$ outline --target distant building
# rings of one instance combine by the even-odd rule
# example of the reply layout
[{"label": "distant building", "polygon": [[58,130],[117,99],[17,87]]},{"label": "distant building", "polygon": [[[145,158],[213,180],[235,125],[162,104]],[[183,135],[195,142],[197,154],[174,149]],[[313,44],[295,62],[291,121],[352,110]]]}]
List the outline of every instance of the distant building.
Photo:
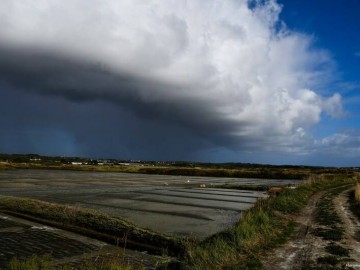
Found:
[{"label": "distant building", "polygon": [[71,162],[72,165],[82,165],[84,163],[80,162]]}]

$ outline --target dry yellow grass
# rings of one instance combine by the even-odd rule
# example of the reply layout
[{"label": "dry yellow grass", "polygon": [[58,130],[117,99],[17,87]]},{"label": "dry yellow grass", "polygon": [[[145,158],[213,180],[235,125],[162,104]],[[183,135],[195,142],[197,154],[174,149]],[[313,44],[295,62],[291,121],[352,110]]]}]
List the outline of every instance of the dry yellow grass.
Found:
[{"label": "dry yellow grass", "polygon": [[360,185],[358,182],[355,186],[355,194],[354,192],[355,196],[355,201],[358,203],[360,203]]},{"label": "dry yellow grass", "polygon": [[268,191],[269,194],[272,195],[276,196],[280,194],[283,190],[283,187],[271,187]]}]

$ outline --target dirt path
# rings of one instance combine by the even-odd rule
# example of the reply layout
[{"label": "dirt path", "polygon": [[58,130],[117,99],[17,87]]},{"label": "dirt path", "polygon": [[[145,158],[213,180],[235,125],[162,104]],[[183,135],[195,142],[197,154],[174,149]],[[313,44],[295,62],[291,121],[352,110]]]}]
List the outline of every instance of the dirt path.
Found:
[{"label": "dirt path", "polygon": [[[319,263],[319,258],[338,258],[337,266],[343,269],[360,269],[360,223],[354,215],[350,211],[348,205],[348,189],[335,196],[330,203],[340,220],[336,225],[343,231],[342,239],[338,242],[325,239],[315,235],[321,230],[327,230],[333,227],[320,224],[317,216],[320,210],[319,204],[323,197],[328,196],[329,191],[318,193],[311,197],[308,204],[296,218],[297,226],[292,237],[287,243],[268,254],[262,260],[263,269],[269,270],[290,269],[296,270],[299,269],[313,269],[318,266],[325,267],[320,269],[341,269],[339,268],[333,268],[329,265]],[[343,248],[349,250],[349,256],[337,257],[325,250],[332,244]],[[351,266],[354,268],[348,268],[345,266]]]},{"label": "dirt path", "polygon": [[311,260],[313,256],[318,256],[322,247],[321,243],[315,236],[309,233],[313,230],[313,227],[317,204],[324,192],[319,192],[310,198],[308,205],[304,208],[296,219],[298,225],[291,240],[284,245],[278,248],[269,254],[262,260],[263,268],[268,270],[289,269],[300,269],[304,261]]}]

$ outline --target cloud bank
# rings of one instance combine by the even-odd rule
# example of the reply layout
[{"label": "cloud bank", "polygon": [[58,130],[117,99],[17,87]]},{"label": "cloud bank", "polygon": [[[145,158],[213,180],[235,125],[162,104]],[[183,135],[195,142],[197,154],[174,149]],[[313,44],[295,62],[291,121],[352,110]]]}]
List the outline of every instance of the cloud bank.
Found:
[{"label": "cloud bank", "polygon": [[[0,5],[0,80],[27,93],[61,97],[76,103],[99,101],[116,105],[142,119],[183,128],[215,145],[245,151],[257,150],[304,153],[315,143],[306,130],[320,122],[324,113],[334,118],[343,115],[341,95],[323,96],[316,90],[324,88],[332,74],[333,63],[327,52],[313,47],[311,36],[289,30],[278,18],[282,8],[274,0],[250,2],[243,0],[198,0],[194,1],[128,0],[121,1],[79,0],[70,1],[50,0],[1,0]],[[335,137],[328,140],[339,140]]]}]

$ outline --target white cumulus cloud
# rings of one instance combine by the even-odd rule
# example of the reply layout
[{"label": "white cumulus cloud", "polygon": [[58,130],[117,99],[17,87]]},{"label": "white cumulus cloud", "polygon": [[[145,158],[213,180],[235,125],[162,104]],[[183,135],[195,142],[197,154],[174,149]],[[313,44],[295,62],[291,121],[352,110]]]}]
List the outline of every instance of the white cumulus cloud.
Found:
[{"label": "white cumulus cloud", "polygon": [[[341,97],[338,93],[330,97],[322,97],[315,87],[326,83],[327,78],[331,72],[327,67],[332,61],[326,51],[312,48],[312,37],[288,29],[278,18],[282,7],[274,0],[264,1],[250,8],[246,0],[195,0],[189,1],[167,0],[125,0],[121,1],[81,0],[66,1],[62,0],[1,0],[0,5],[0,46],[22,51],[29,50],[38,54],[50,55],[94,66],[89,76],[67,75],[60,83],[53,74],[47,75],[49,80],[43,83],[41,93],[51,93],[54,83],[61,84],[58,95],[71,96],[71,90],[84,99],[90,94],[111,101],[118,100],[120,106],[126,106],[124,96],[136,95],[136,102],[129,107],[136,113],[146,106],[157,118],[168,117],[182,125],[203,129],[224,138],[231,138],[235,145],[245,144],[254,145],[253,141],[259,141],[256,147],[286,148],[293,152],[307,138],[306,129],[320,122],[323,111],[333,118],[343,114]],[[96,79],[102,77],[104,71],[114,77],[131,77],[131,87],[123,87],[121,83],[101,84],[96,88]],[[34,63],[27,63],[27,69],[21,72],[33,74],[34,69],[46,73],[48,69],[46,64],[38,65],[35,58]],[[80,82],[84,77],[93,82],[91,87]],[[0,79],[12,81],[0,75]],[[228,143],[223,139],[220,144]]]}]

